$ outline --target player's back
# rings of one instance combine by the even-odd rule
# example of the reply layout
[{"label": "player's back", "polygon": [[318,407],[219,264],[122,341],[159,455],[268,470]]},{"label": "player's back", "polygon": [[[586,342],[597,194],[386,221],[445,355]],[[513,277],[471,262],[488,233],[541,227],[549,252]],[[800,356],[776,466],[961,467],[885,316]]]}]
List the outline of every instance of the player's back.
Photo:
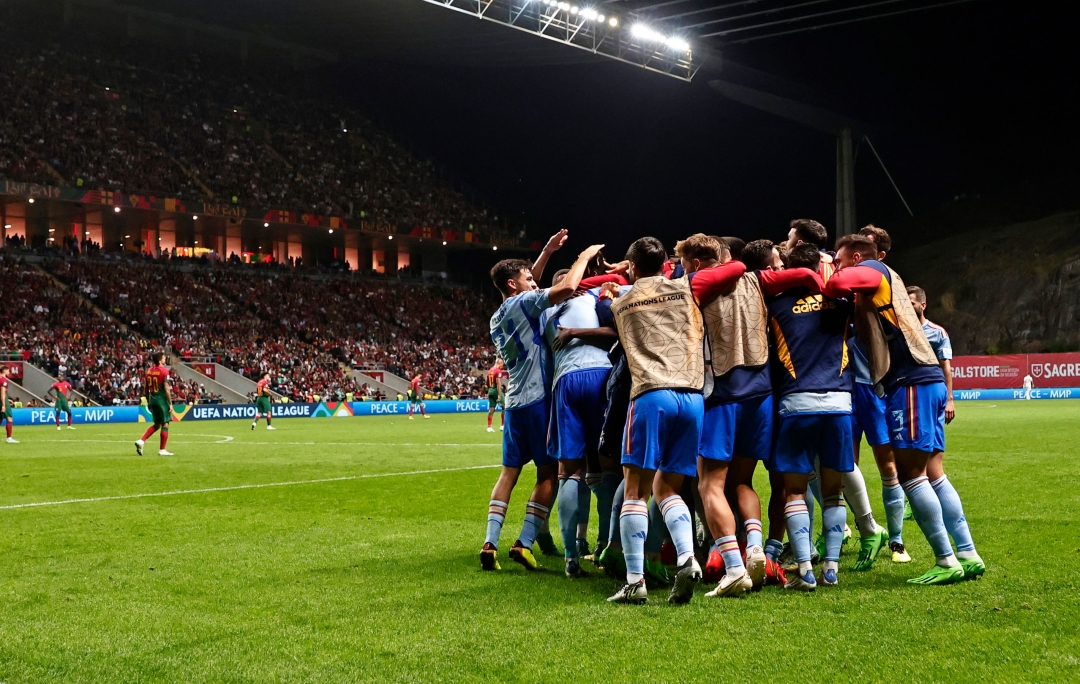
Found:
[{"label": "player's back", "polygon": [[848,371],[849,356],[846,342],[847,322],[852,308],[847,302],[811,293],[805,288],[797,288],[767,300],[770,328],[775,349],[773,378],[779,395],[806,392],[852,392],[853,373]]},{"label": "player's back", "polygon": [[169,377],[169,370],[162,366],[154,366],[147,371],[146,378],[146,385],[148,393],[153,397],[166,398],[165,387]]},{"label": "player's back", "polygon": [[[560,328],[572,328],[593,329],[601,327],[596,308],[600,293],[600,289],[593,289],[548,309],[542,316],[544,334],[548,345],[552,348]],[[552,382],[557,383],[560,377],[567,373],[578,370],[593,368],[610,368],[611,364],[607,351],[580,339],[573,339],[560,350],[553,353],[554,372]]]},{"label": "player's back", "polygon": [[532,290],[506,299],[492,317],[490,323],[491,336],[500,356],[505,362],[509,380],[506,392],[506,409],[512,409],[527,406],[545,398],[550,391],[552,370],[550,356],[543,335],[540,320],[542,314],[550,306],[546,290]]}]

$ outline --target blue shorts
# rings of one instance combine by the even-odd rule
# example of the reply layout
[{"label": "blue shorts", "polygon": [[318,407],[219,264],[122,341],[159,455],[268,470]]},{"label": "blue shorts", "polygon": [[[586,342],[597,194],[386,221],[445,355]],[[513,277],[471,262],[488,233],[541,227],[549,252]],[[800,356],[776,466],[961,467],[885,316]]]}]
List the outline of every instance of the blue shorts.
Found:
[{"label": "blue shorts", "polygon": [[697,453],[701,434],[704,410],[703,396],[699,393],[659,389],[640,395],[630,403],[623,439],[621,463],[625,465],[632,465],[649,470],[658,470],[692,477],[697,475]]},{"label": "blue shorts", "polygon": [[558,379],[554,393],[547,445],[547,454],[559,460],[585,459],[587,452],[595,454],[598,450],[606,403],[606,383],[611,368],[593,368],[569,372]]},{"label": "blue shorts", "polygon": [[699,454],[705,459],[730,462],[733,456],[764,461],[769,459],[772,445],[774,405],[772,394],[724,403],[706,407],[699,449]]},{"label": "blue shorts", "polygon": [[788,474],[810,474],[815,470],[815,459],[821,466],[839,472],[851,472],[854,468],[854,456],[850,414],[794,414],[779,418],[779,428],[773,456],[769,466],[770,471]]},{"label": "blue shorts", "polygon": [[872,385],[856,383],[852,398],[852,423],[853,441],[859,441],[865,433],[868,444],[873,447],[890,444],[888,424],[886,417],[886,400],[877,396]]},{"label": "blue shorts", "polygon": [[547,454],[546,445],[548,418],[550,399],[544,399],[528,406],[505,411],[505,428],[503,434],[503,466],[519,468],[532,461],[538,466],[554,465],[557,461]]},{"label": "blue shorts", "polygon": [[931,453],[945,450],[945,408],[947,401],[947,390],[943,381],[927,384],[898,387],[888,393],[886,399],[890,438],[892,446],[899,449],[911,449]]}]

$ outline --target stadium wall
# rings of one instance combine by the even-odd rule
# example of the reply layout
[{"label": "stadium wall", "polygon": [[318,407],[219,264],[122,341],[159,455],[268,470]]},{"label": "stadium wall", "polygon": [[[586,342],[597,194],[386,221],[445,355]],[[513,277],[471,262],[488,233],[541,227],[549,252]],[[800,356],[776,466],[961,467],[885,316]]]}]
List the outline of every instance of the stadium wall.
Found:
[{"label": "stadium wall", "polygon": [[1080,386],[1080,353],[1058,353],[1054,354],[1022,354],[987,356],[958,356],[952,360],[954,389],[962,390],[981,389],[1010,389],[1022,387],[1024,377],[1030,373],[1036,386],[1042,388],[1067,388]]},{"label": "stadium wall", "polygon": [[[318,418],[386,415],[408,415],[409,403],[404,402],[334,402],[273,404],[273,418]],[[73,423],[78,424],[145,423],[153,422],[148,408],[139,406],[95,406],[73,409]],[[174,406],[174,422],[183,422],[234,419],[254,419],[256,412],[255,404],[198,404]],[[425,402],[425,411],[430,414],[487,412],[489,406],[486,399],[434,400]],[[55,425],[55,413],[52,407],[13,409],[13,421],[16,426]]]}]

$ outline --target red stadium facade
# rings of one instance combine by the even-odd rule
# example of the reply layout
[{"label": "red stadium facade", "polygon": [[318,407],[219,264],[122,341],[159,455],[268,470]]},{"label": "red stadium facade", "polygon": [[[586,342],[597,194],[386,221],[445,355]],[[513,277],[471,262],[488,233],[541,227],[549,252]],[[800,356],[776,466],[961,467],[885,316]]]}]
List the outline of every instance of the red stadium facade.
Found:
[{"label": "red stadium facade", "polygon": [[1080,352],[1052,354],[1024,354],[989,356],[958,356],[952,361],[954,389],[1012,389],[1022,387],[1024,377],[1030,374],[1037,388],[1080,387]]}]

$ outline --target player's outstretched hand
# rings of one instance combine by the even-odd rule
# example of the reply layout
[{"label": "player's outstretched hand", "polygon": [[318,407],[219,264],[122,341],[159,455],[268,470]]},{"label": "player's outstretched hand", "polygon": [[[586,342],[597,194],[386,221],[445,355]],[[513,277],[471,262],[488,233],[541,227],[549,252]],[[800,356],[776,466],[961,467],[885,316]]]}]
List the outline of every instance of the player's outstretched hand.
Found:
[{"label": "player's outstretched hand", "polygon": [[562,247],[566,241],[568,236],[568,232],[566,229],[562,229],[549,238],[549,239],[543,250],[545,252],[549,254],[553,253]]},{"label": "player's outstretched hand", "polygon": [[621,275],[627,273],[630,267],[630,263],[627,259],[613,264],[609,264],[605,263],[608,274],[617,274]]},{"label": "player's outstretched hand", "polygon": [[588,247],[579,254],[579,259],[591,260],[602,250],[605,245],[601,244],[596,244]]},{"label": "player's outstretched hand", "polygon": [[609,282],[601,285],[601,297],[607,297],[613,300],[620,296],[621,292],[620,285],[613,282]]}]

